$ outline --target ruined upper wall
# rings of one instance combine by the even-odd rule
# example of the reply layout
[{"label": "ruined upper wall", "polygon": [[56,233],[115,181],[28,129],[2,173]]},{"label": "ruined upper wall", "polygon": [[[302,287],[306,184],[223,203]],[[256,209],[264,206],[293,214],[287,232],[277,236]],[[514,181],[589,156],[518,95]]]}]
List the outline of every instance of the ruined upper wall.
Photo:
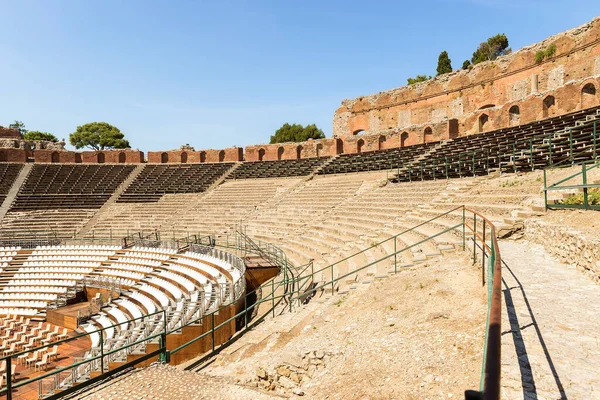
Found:
[{"label": "ruined upper wall", "polygon": [[[596,18],[590,22],[572,30],[553,36],[537,44],[525,47],[509,55],[476,65],[471,70],[461,70],[439,76],[428,81],[350,100],[344,100],[341,107],[334,113],[333,130],[334,137],[346,137],[358,133],[391,136],[406,132],[408,136],[405,144],[419,143],[490,130],[520,124],[600,104],[597,92],[600,73],[600,18]],[[556,54],[540,63],[535,63],[535,52],[548,48],[552,44],[556,45]],[[586,92],[583,88],[591,83],[594,89]],[[554,95],[554,101],[546,98]],[[429,128],[427,135],[423,132]]]}]

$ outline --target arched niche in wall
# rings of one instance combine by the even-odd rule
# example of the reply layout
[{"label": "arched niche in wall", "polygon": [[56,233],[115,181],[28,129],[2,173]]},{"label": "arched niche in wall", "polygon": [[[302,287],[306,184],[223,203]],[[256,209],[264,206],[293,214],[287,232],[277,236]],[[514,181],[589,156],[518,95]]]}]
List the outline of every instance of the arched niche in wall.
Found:
[{"label": "arched niche in wall", "polygon": [[344,152],[344,142],[342,139],[338,138],[336,140],[336,154],[343,154]]},{"label": "arched niche in wall", "polygon": [[385,146],[385,143],[387,139],[385,135],[380,135],[378,141],[378,150],[382,150]]},{"label": "arched niche in wall", "polygon": [[450,119],[448,122],[448,137],[451,139],[457,138],[459,135],[459,123],[458,119]]},{"label": "arched niche in wall", "polygon": [[259,148],[258,155],[258,159],[259,161],[263,161],[265,154],[265,150],[266,149],[262,148],[260,150]]},{"label": "arched niche in wall", "polygon": [[486,114],[481,114],[478,119],[478,132],[484,132],[486,126],[489,120],[489,116]]},{"label": "arched niche in wall", "polygon": [[102,164],[105,163],[105,154],[103,152],[99,152],[98,154],[97,152],[97,162],[98,164]]},{"label": "arched niche in wall", "polygon": [[60,161],[60,155],[57,151],[53,151],[51,155],[51,162],[54,163],[59,163]]},{"label": "arched niche in wall", "polygon": [[318,143],[317,145],[316,143],[316,156],[319,157],[320,157],[323,149],[323,145],[322,143]]},{"label": "arched niche in wall", "polygon": [[186,153],[185,151],[180,154],[180,162],[183,163],[187,163],[188,157],[187,151]]},{"label": "arched niche in wall", "polygon": [[518,105],[514,105],[510,107],[509,112],[509,125],[512,126],[519,125],[520,123],[520,109]]},{"label": "arched niche in wall", "polygon": [[200,154],[200,162],[202,163],[206,162],[206,153],[205,151],[201,151]]},{"label": "arched niche in wall", "polygon": [[163,152],[161,155],[161,163],[168,163],[168,158],[169,160],[168,153],[164,152]]},{"label": "arched niche in wall", "polygon": [[357,153],[361,153],[362,151],[362,149],[364,145],[364,141],[363,139],[359,139],[357,142]]},{"label": "arched niche in wall", "polygon": [[423,143],[427,143],[430,142],[433,134],[432,129],[431,127],[426,127],[424,130],[423,139]]},{"label": "arched niche in wall", "polygon": [[126,154],[123,152],[119,152],[118,157],[118,162],[121,163],[125,163],[126,161]]},{"label": "arched niche in wall", "polygon": [[277,149],[277,158],[278,160],[282,160],[285,150],[282,146]]},{"label": "arched niche in wall", "polygon": [[598,103],[596,95],[597,93],[595,85],[592,83],[587,83],[582,87],[581,94],[581,108],[583,109],[593,107],[599,104]]},{"label": "arched niche in wall", "polygon": [[225,158],[225,151],[223,150],[221,150],[218,155],[219,162],[224,162]]},{"label": "arched niche in wall", "polygon": [[407,141],[409,137],[409,133],[405,131],[406,132],[402,132],[400,136],[400,147],[405,147],[406,145],[406,141]]},{"label": "arched niche in wall", "polygon": [[543,99],[543,117],[546,118],[553,116],[555,112],[556,106],[556,101],[554,96],[550,95]]},{"label": "arched niche in wall", "polygon": [[303,146],[299,145],[296,148],[296,157],[297,159],[301,159],[301,155],[303,148]]}]

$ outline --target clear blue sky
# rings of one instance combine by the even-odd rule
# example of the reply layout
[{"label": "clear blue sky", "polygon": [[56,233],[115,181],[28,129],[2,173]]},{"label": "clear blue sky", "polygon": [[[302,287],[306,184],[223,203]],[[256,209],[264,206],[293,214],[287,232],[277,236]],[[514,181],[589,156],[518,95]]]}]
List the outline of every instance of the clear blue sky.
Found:
[{"label": "clear blue sky", "polygon": [[440,50],[448,50],[454,68],[459,68],[481,41],[497,33],[506,32],[513,50],[588,21],[600,13],[600,0],[545,0],[352,1],[257,1],[135,1],[85,0],[63,1],[0,1],[0,44],[2,89],[0,99],[0,124],[6,126],[15,119],[24,121],[28,129],[47,131],[65,139],[78,125],[93,121],[104,121],[118,126],[126,135],[133,147],[143,150],[174,149],[185,143],[204,149],[264,143],[283,122],[316,123],[330,137],[333,113],[342,100],[404,85],[407,77],[419,74],[434,74]]}]

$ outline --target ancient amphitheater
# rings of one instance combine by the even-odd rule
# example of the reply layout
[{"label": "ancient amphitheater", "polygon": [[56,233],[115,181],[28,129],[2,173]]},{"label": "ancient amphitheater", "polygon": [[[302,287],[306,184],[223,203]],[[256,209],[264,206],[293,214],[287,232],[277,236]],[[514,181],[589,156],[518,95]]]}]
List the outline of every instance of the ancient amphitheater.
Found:
[{"label": "ancient amphitheater", "polygon": [[[599,228],[600,148],[600,18],[590,23],[468,70],[450,73],[423,83],[342,102],[333,119],[334,137],[299,143],[210,150],[70,152],[58,144],[25,141],[14,130],[0,129],[0,392],[9,399],[241,399],[304,398],[327,399],[418,399],[463,397],[470,399],[600,399],[600,345]],[[536,63],[535,52],[556,45],[553,57]]]}]

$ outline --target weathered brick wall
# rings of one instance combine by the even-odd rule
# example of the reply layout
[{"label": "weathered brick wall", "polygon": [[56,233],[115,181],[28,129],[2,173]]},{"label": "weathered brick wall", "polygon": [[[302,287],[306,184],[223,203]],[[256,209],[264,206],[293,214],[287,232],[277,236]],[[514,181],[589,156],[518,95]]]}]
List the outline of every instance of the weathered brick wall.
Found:
[{"label": "weathered brick wall", "polygon": [[[376,94],[343,101],[341,106],[334,114],[333,129],[334,137],[347,137],[357,133],[364,133],[364,143],[372,150],[373,142],[378,140],[367,136],[385,134],[386,138],[398,132],[408,132],[408,144],[422,143],[425,129],[432,126],[433,134],[430,140],[427,134],[426,142],[450,137],[449,122],[454,119],[459,128],[458,134],[463,135],[494,130],[503,127],[530,122],[550,116],[563,114],[599,105],[600,73],[600,17],[589,23],[493,61],[479,64],[470,70],[462,70],[440,76],[426,82],[390,90]],[[535,62],[535,51],[548,48],[553,43],[557,49],[555,56],[540,63]],[[554,96],[554,105],[548,107],[543,104],[549,96]],[[510,112],[516,105],[518,113]]]},{"label": "weathered brick wall", "polygon": [[1,127],[0,125],[0,138],[18,139],[22,139],[22,135],[20,133],[17,129],[7,128]]},{"label": "weathered brick wall", "polygon": [[0,162],[27,162],[27,151],[23,149],[0,149]]},{"label": "weathered brick wall", "polygon": [[132,164],[144,162],[144,153],[137,150],[107,150],[103,151],[91,151],[81,152],[81,163],[121,163]]},{"label": "weathered brick wall", "polygon": [[192,163],[215,162],[230,162],[243,161],[243,148],[233,147],[220,150],[206,150],[196,151],[176,150],[160,152],[148,152],[148,163]]}]

